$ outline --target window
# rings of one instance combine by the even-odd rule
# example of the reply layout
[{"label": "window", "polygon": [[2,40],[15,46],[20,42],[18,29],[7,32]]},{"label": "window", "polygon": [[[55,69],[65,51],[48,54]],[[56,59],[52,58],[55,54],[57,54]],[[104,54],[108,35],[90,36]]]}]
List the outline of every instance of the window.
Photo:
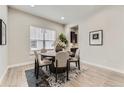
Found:
[{"label": "window", "polygon": [[55,31],[48,29],[37,27],[31,26],[30,29],[30,46],[31,50],[39,50],[43,48],[48,49],[54,49],[55,34]]}]

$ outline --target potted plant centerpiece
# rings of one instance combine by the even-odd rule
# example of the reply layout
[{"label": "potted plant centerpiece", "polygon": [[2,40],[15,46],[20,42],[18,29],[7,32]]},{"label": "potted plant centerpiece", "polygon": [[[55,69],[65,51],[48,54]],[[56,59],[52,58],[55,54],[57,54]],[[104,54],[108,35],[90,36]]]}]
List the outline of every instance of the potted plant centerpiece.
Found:
[{"label": "potted plant centerpiece", "polygon": [[67,38],[66,37],[62,32],[59,36],[59,40],[58,40],[56,48],[56,52],[64,50],[67,46],[68,42]]}]

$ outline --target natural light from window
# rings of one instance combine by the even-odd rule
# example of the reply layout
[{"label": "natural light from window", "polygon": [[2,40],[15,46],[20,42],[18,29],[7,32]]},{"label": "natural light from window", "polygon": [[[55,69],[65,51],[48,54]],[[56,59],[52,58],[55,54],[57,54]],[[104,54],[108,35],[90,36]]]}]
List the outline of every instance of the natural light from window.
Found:
[{"label": "natural light from window", "polygon": [[30,50],[40,50],[44,48],[47,49],[54,49],[54,44],[56,36],[56,34],[54,30],[43,28],[34,26],[30,26]]}]

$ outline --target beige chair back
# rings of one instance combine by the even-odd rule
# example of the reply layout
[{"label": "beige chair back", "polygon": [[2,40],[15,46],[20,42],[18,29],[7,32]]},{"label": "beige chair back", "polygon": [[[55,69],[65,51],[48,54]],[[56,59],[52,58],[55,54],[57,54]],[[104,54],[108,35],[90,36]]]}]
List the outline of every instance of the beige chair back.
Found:
[{"label": "beige chair back", "polygon": [[[56,53],[56,55],[55,59],[56,59],[58,63],[57,67],[66,67],[67,65],[67,61],[69,58],[69,53],[64,51],[59,51],[61,52]],[[56,68],[56,61],[55,61],[54,65]]]},{"label": "beige chair back", "polygon": [[80,51],[81,50],[77,49],[75,54],[75,58],[79,59],[80,57]]}]

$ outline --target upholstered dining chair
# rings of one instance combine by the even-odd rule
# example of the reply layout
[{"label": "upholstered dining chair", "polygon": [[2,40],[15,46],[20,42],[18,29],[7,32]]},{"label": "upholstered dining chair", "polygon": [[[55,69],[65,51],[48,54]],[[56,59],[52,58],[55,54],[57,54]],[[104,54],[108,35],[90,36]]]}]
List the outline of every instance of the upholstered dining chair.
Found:
[{"label": "upholstered dining chair", "polygon": [[58,76],[56,76],[60,73],[65,73],[66,71],[67,75],[67,81],[69,78],[68,79],[69,73],[69,69],[68,71],[69,66],[68,61],[69,57],[69,53],[64,51],[60,51],[56,53],[55,61],[54,64],[56,77],[56,83],[57,81]]},{"label": "upholstered dining chair", "polygon": [[45,60],[47,59],[41,60],[40,56],[41,57],[42,56],[38,55],[37,51],[34,51],[35,57],[35,73],[36,79],[38,79],[39,71],[40,66],[41,68],[45,66],[49,66],[52,62],[49,60]]},{"label": "upholstered dining chair", "polygon": [[[69,59],[69,63],[71,63],[75,62],[76,63],[76,67],[78,63],[78,68],[80,71],[80,51],[81,50],[77,49],[74,57],[72,57]],[[69,65],[69,67],[70,67],[70,66]]]}]

